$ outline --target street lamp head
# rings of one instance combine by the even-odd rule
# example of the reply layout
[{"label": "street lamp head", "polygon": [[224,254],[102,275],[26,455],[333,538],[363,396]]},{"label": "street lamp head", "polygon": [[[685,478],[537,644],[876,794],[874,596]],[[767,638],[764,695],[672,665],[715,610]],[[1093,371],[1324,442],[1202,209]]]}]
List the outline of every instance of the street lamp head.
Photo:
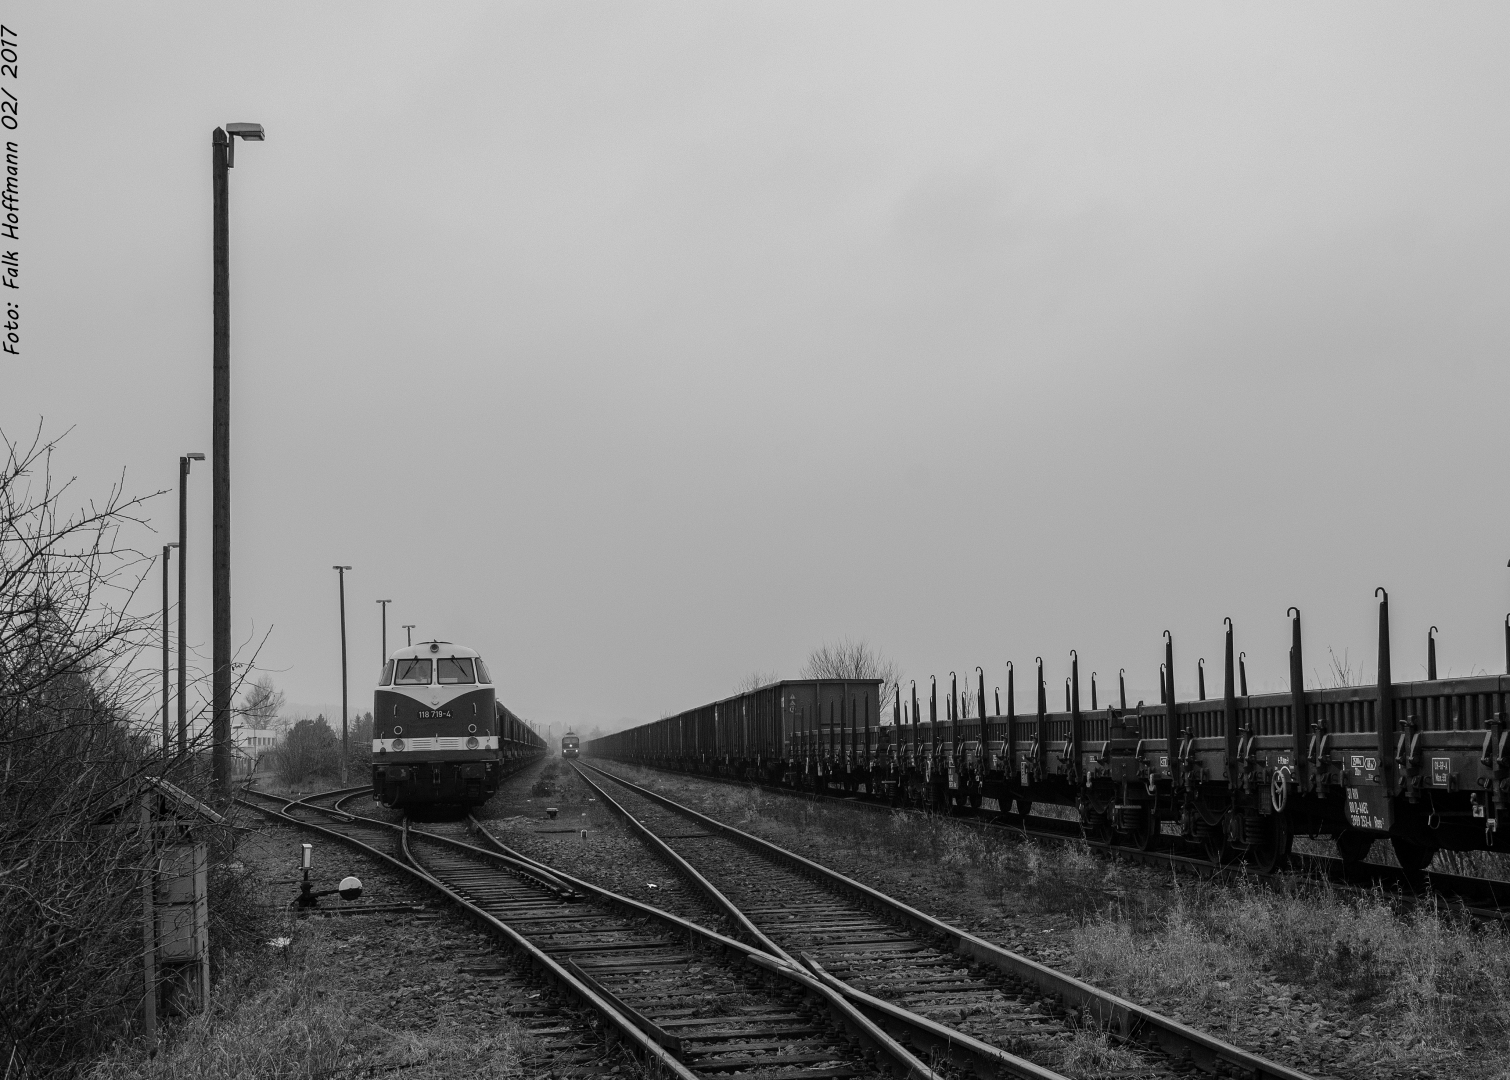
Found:
[{"label": "street lamp head", "polygon": [[185,455],[186,459],[193,461],[205,461],[205,454],[198,452],[190,452]]},{"label": "street lamp head", "polygon": [[226,168],[234,168],[234,153],[235,141],[237,137],[247,141],[262,142],[265,138],[265,133],[262,125],[254,123],[229,123],[225,125],[226,159]]},{"label": "street lamp head", "polygon": [[332,569],[333,568],[342,571],[352,569],[352,567],[348,565],[333,565]]},{"label": "street lamp head", "polygon": [[171,542],[166,545],[166,547],[171,548],[177,548],[181,545],[177,542]]}]

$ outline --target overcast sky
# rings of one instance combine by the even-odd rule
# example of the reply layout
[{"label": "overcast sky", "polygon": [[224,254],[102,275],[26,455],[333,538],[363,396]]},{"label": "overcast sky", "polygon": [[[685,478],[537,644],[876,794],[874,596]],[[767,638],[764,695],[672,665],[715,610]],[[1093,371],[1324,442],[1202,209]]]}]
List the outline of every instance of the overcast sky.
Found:
[{"label": "overcast sky", "polygon": [[[1233,617],[1254,690],[1286,687],[1287,606],[1304,609],[1309,679],[1325,683],[1328,646],[1374,674],[1374,586],[1391,590],[1397,679],[1423,677],[1426,629],[1438,625],[1443,672],[1504,671],[1502,620],[1510,605],[1506,326],[1510,10],[1503,5],[702,3],[259,3],[11,3],[3,21],[20,35],[22,357],[0,357],[0,430],[72,429],[56,467],[97,495],[123,467],[133,492],[175,487],[179,453],[211,450],[211,129],[230,120],[263,122],[268,141],[238,147],[231,192],[235,636],[245,642],[272,631],[260,659],[295,703],[340,701],[335,563],[347,563],[353,701],[367,707],[380,653],[377,598],[390,598],[390,647],[403,625],[482,650],[510,707],[533,720],[588,726],[655,717],[723,696],[752,669],[794,675],[812,646],[847,635],[869,639],[917,680],[984,665],[990,686],[1046,657],[1052,703],[1076,647],[1084,674],[1127,668],[1131,695],[1156,700],[1162,630],[1174,631],[1180,696],[1192,696],[1199,655],[1220,682],[1222,617]],[[208,655],[209,469],[191,480],[190,639]],[[176,495],[155,500],[144,550],[176,537]]]}]

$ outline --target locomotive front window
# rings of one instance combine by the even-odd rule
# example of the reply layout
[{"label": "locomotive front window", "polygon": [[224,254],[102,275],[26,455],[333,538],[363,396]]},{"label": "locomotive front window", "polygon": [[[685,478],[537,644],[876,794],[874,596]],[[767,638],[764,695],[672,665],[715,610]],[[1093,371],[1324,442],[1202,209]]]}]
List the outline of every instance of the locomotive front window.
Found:
[{"label": "locomotive front window", "polygon": [[492,682],[489,671],[479,656],[475,661],[477,674],[477,682],[487,684]]},{"label": "locomotive front window", "polygon": [[395,663],[392,659],[385,663],[379,685],[386,686],[392,684]]},{"label": "locomotive front window", "polygon": [[428,685],[431,680],[431,659],[401,659],[397,661],[394,683],[398,685]]},{"label": "locomotive front window", "polygon": [[451,684],[470,683],[474,682],[472,662],[471,658],[440,658],[437,662],[438,683],[443,684]]}]

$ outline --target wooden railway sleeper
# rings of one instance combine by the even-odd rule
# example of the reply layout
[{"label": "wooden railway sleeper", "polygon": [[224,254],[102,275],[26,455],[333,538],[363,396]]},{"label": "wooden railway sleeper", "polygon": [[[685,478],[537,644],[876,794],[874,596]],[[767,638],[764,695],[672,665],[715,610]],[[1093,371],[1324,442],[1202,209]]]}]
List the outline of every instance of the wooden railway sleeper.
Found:
[{"label": "wooden railway sleeper", "polygon": [[1259,1080],[1312,1080],[1304,1073],[1238,1047],[954,927],[825,866],[675,802],[669,798],[592,766],[587,766],[646,797],[679,812],[779,862],[832,885],[855,899],[869,898],[880,909],[910,925],[943,938],[958,955],[999,970],[1031,986],[1048,997],[1061,999],[1070,1009],[1083,1010],[1124,1037],[1134,1037],[1159,1046],[1175,1057],[1184,1057],[1208,1073],[1235,1070]]},{"label": "wooden railway sleeper", "polygon": [[682,1080],[700,1080],[673,1056],[633,1026],[629,1020],[596,995],[551,958],[511,928],[475,905],[471,904],[412,860],[407,849],[407,829],[401,832],[402,859],[396,858],[353,836],[242,799],[243,804],[298,827],[318,832],[357,847],[374,857],[421,881],[440,892],[523,954],[531,965],[554,983],[568,990],[609,1022],[604,1026],[608,1031],[619,1030],[648,1057],[659,1062],[669,1074]]},{"label": "wooden railway sleeper", "polygon": [[[502,853],[485,853],[509,861],[530,864],[558,877],[580,893],[596,896],[610,904],[653,919],[723,950],[726,954],[744,957],[745,962],[754,964],[798,986],[825,1004],[834,1013],[840,1016],[850,1033],[888,1059],[899,1072],[910,1080],[942,1080],[919,1060],[879,1027],[860,1014],[840,996],[819,982],[795,963],[768,954],[747,944],[727,937],[668,912],[626,897],[535,861],[508,847],[477,823],[479,834]],[[420,832],[424,838],[445,843],[456,843],[442,836]]]},{"label": "wooden railway sleeper", "polygon": [[[825,986],[839,995],[849,1009],[868,1002],[867,1011],[882,1014],[873,1018],[891,1031],[899,1027],[914,1039],[943,1046],[947,1052],[972,1066],[984,1079],[994,1075],[1007,1075],[1029,1080],[1064,1080],[1057,1074],[901,1007],[875,999],[824,972],[805,952],[801,962],[762,932],[726,895],[573,763],[579,776],[643,838],[718,906],[757,947],[781,962],[800,968],[804,963]],[[885,907],[864,896],[856,907],[885,914]],[[918,936],[936,938],[937,934],[927,933]],[[807,876],[801,864],[794,867]]]},{"label": "wooden railway sleeper", "polygon": [[687,1056],[682,1038],[670,1034],[586,972],[570,957],[562,959],[562,965],[593,991],[613,1005],[642,1031],[664,1049],[676,1056],[680,1060],[685,1061]]},{"label": "wooden railway sleeper", "polygon": [[933,1048],[940,1049],[958,1065],[979,1069],[982,1063],[995,1064],[999,1074],[1020,1077],[1024,1080],[1062,1080],[1061,1075],[951,1028],[858,989],[828,973],[808,952],[801,952],[801,961],[816,977],[854,1003],[889,1030],[904,1032],[915,1040],[926,1042]]}]

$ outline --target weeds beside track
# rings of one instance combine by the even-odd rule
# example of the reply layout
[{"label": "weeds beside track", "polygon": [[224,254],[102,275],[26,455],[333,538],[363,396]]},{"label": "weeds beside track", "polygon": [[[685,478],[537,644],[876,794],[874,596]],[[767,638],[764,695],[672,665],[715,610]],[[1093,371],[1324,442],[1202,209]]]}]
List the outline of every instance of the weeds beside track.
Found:
[{"label": "weeds beside track", "polygon": [[[604,1022],[662,1074],[690,1078],[733,1070],[752,1077],[784,1078],[797,1065],[804,1077],[864,1077],[890,1068],[904,1075],[927,1077],[933,1073],[862,1018],[839,1005],[843,1025],[822,1018],[804,999],[813,997],[832,1006],[835,995],[804,974],[767,963],[742,966],[736,961],[752,951],[675,917],[592,888],[588,902],[566,881],[543,867],[428,830],[422,831],[341,811],[339,798],[334,807],[316,807],[308,799],[284,804],[282,811],[263,810],[354,844],[416,874],[530,957],[533,964],[598,1014]],[[397,860],[373,846],[372,840],[397,834],[405,859]],[[867,1062],[852,1043],[856,1040],[878,1056],[879,1063]],[[289,814],[291,810],[325,815],[321,822]],[[580,1035],[585,1029],[579,1018],[573,1028]]]},{"label": "weeds beside track", "polygon": [[769,793],[750,786],[629,767],[624,775],[831,865],[989,936],[1133,1000],[1322,1076],[1503,1078],[1502,1048],[1510,1034],[1510,992],[1501,973],[1510,967],[1510,940],[1497,921],[1480,925],[1443,901],[1406,904],[1382,889],[1355,889],[1298,874],[1267,885],[1237,867],[1218,880],[1105,860],[1083,841],[1060,836],[1056,843],[958,818],[857,807],[855,801]]},{"label": "weeds beside track", "polygon": [[[1046,1064],[1063,1068],[1065,1053],[1059,1045],[1068,1037],[1070,1050],[1086,1049],[1074,1022],[1077,1016],[1118,1035],[1131,1038],[1221,1075],[1234,1067],[1248,1076],[1300,1080],[1305,1074],[1232,1046],[975,937],[812,861],[700,813],[604,770],[594,770],[631,792],[638,814],[648,814],[659,831],[674,834],[676,815],[694,822],[708,842],[677,845],[702,870],[752,903],[761,929],[792,949],[808,948],[874,995],[915,1008],[943,1007],[978,1019],[968,1031],[996,1045],[1032,1046]],[[1012,996],[1064,1004],[1071,1013],[1051,1028],[1034,1031],[1030,1020],[1050,1020],[1030,1006],[1002,1009],[1003,983]],[[1172,1062],[1125,1053],[1119,1073],[1153,1076],[1170,1073]],[[929,978],[948,970],[941,982]]]}]

